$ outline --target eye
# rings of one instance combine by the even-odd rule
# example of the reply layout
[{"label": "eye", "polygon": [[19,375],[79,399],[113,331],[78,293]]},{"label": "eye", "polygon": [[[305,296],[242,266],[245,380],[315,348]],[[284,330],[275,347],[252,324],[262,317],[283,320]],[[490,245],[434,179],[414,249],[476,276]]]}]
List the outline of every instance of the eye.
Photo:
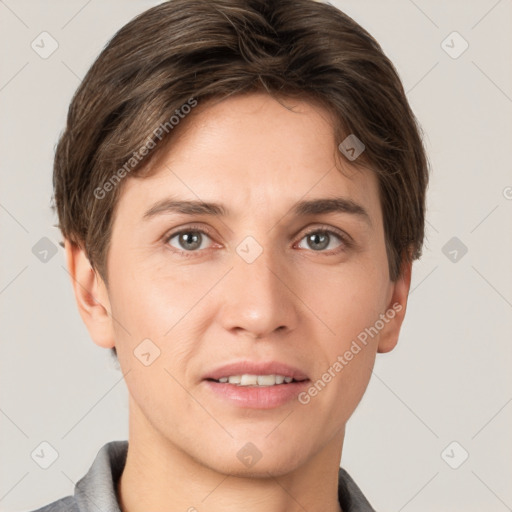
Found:
[{"label": "eye", "polygon": [[[317,252],[323,252],[329,254],[336,254],[342,251],[350,248],[353,244],[349,236],[340,231],[336,231],[331,228],[315,228],[306,233],[300,240],[298,247],[302,249],[308,249]],[[186,257],[196,256],[202,250],[208,249],[207,242],[211,237],[206,229],[193,226],[188,227],[171,233],[164,237],[164,243],[170,245],[174,251]],[[307,247],[301,246],[302,240],[306,241]],[[336,239],[339,245],[331,247]]]},{"label": "eye", "polygon": [[[200,249],[205,249],[204,244],[205,240],[210,238],[207,232],[203,229],[191,227],[172,233],[165,237],[164,242],[170,245],[186,256],[189,256],[184,253],[196,252]],[[172,239],[176,239],[174,243],[171,243]]]},{"label": "eye", "polygon": [[[350,247],[351,243],[347,235],[345,235],[340,232],[335,231],[331,229],[321,228],[322,229],[317,228],[310,231],[300,240],[306,240],[308,247],[298,247],[303,248],[310,249],[316,252],[330,252],[333,250],[337,253],[339,248],[342,250]],[[333,238],[338,240],[340,242],[338,247],[332,247]],[[329,248],[331,246],[328,251],[324,250]]]}]

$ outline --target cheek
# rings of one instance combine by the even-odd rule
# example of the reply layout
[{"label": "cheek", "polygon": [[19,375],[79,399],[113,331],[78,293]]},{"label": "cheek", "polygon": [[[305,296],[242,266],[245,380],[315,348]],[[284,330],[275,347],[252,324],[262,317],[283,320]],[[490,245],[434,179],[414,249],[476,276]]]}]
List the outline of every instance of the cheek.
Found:
[{"label": "cheek", "polygon": [[[374,325],[384,311],[387,288],[387,275],[381,264],[369,262],[365,265],[349,265],[341,266],[335,272],[332,268],[309,267],[309,280],[304,282],[304,286],[302,291],[304,299],[316,316],[323,321],[317,332],[319,351],[323,355],[315,366],[315,374],[310,396],[313,407],[324,407],[333,412],[332,421],[337,424],[348,419],[359,402],[368,384],[375,359],[378,336],[368,335],[368,329]],[[317,286],[311,286],[311,282],[315,282]]]},{"label": "cheek", "polygon": [[[204,295],[204,287],[185,287],[179,277],[164,276],[158,269],[140,269],[136,272],[131,272],[125,266],[123,271],[112,275],[112,292],[111,302],[117,353],[130,394],[146,418],[150,418],[154,425],[165,425],[169,397],[173,397],[173,404],[185,412],[194,405],[187,401],[187,396],[180,384],[184,381],[183,370],[187,365],[194,348],[194,334],[191,329],[191,324],[201,312],[200,305],[193,307],[197,300],[196,296],[201,290]],[[175,421],[174,428],[178,428],[179,422]]]},{"label": "cheek", "polygon": [[127,330],[135,332],[137,336],[150,337],[150,334],[161,339],[193,305],[196,295],[207,290],[206,284],[201,285],[201,280],[198,276],[190,281],[180,269],[174,268],[170,272],[170,266],[164,267],[157,265],[151,265],[146,261],[139,261],[135,258],[130,262],[126,262],[112,273],[112,313],[125,322]]},{"label": "cheek", "polygon": [[207,302],[201,300],[219,277],[209,272],[200,272],[197,268],[173,269],[172,274],[168,268],[161,268],[142,264],[136,271],[130,271],[129,265],[122,266],[123,270],[111,274],[112,293],[110,297],[113,317],[113,329],[120,361],[124,360],[124,368],[139,367],[137,357],[148,352],[155,358],[155,363],[172,372],[177,368],[185,368],[189,359],[197,349],[195,340],[200,339],[201,330],[212,316],[212,311],[206,308]]},{"label": "cheek", "polygon": [[383,269],[381,262],[367,258],[366,262],[357,261],[344,263],[336,267],[332,266],[308,265],[301,268],[300,290],[298,294],[310,308],[313,314],[323,321],[330,336],[323,336],[327,340],[332,339],[331,348],[340,350],[363,330],[373,324],[386,306],[387,280],[387,269]]},{"label": "cheek", "polygon": [[164,293],[165,288],[162,283],[153,283],[138,274],[130,279],[120,276],[113,288],[114,292],[111,298],[112,313],[114,318],[114,328],[116,332],[116,340],[129,339],[131,344],[146,338],[159,338],[173,325],[174,305],[169,303],[169,293]]}]

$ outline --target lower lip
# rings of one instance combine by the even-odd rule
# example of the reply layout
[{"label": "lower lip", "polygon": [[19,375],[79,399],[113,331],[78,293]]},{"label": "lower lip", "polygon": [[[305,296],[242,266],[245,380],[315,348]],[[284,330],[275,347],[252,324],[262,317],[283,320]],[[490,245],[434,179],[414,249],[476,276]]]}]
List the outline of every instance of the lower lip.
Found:
[{"label": "lower lip", "polygon": [[231,384],[205,380],[206,385],[217,395],[231,403],[240,407],[256,409],[269,409],[279,407],[292,400],[297,398],[298,394],[308,386],[309,380],[279,385],[258,387],[254,386],[239,386]]}]

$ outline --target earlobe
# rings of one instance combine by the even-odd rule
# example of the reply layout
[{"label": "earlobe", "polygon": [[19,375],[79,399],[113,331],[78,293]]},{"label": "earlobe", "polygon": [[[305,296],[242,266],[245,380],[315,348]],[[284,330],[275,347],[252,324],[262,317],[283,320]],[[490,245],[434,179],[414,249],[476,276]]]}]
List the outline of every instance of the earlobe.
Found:
[{"label": "earlobe", "polygon": [[394,282],[391,297],[385,314],[390,319],[381,333],[378,345],[378,353],[385,353],[391,351],[397,344],[401,327],[405,316],[411,280],[412,265],[412,261],[407,261],[402,264],[402,272],[400,277]]},{"label": "earlobe", "polygon": [[104,348],[110,348],[115,346],[112,325],[111,309],[107,289],[102,279],[92,267],[84,250],[74,243],[66,239],[64,243],[67,265],[75,297],[80,315],[87,328],[94,343]]}]

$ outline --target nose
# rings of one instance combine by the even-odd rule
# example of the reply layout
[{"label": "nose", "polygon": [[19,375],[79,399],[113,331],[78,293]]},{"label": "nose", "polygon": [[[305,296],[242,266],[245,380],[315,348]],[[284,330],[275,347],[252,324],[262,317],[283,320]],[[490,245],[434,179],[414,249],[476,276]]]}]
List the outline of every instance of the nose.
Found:
[{"label": "nose", "polygon": [[235,255],[233,268],[226,277],[221,293],[222,299],[222,306],[220,310],[220,319],[224,329],[238,336],[247,336],[257,339],[269,338],[280,332],[281,336],[296,329],[299,319],[299,308],[300,300],[294,295],[290,269],[285,270],[284,262],[279,260],[279,255],[269,250],[264,250],[256,260],[250,263]]}]

